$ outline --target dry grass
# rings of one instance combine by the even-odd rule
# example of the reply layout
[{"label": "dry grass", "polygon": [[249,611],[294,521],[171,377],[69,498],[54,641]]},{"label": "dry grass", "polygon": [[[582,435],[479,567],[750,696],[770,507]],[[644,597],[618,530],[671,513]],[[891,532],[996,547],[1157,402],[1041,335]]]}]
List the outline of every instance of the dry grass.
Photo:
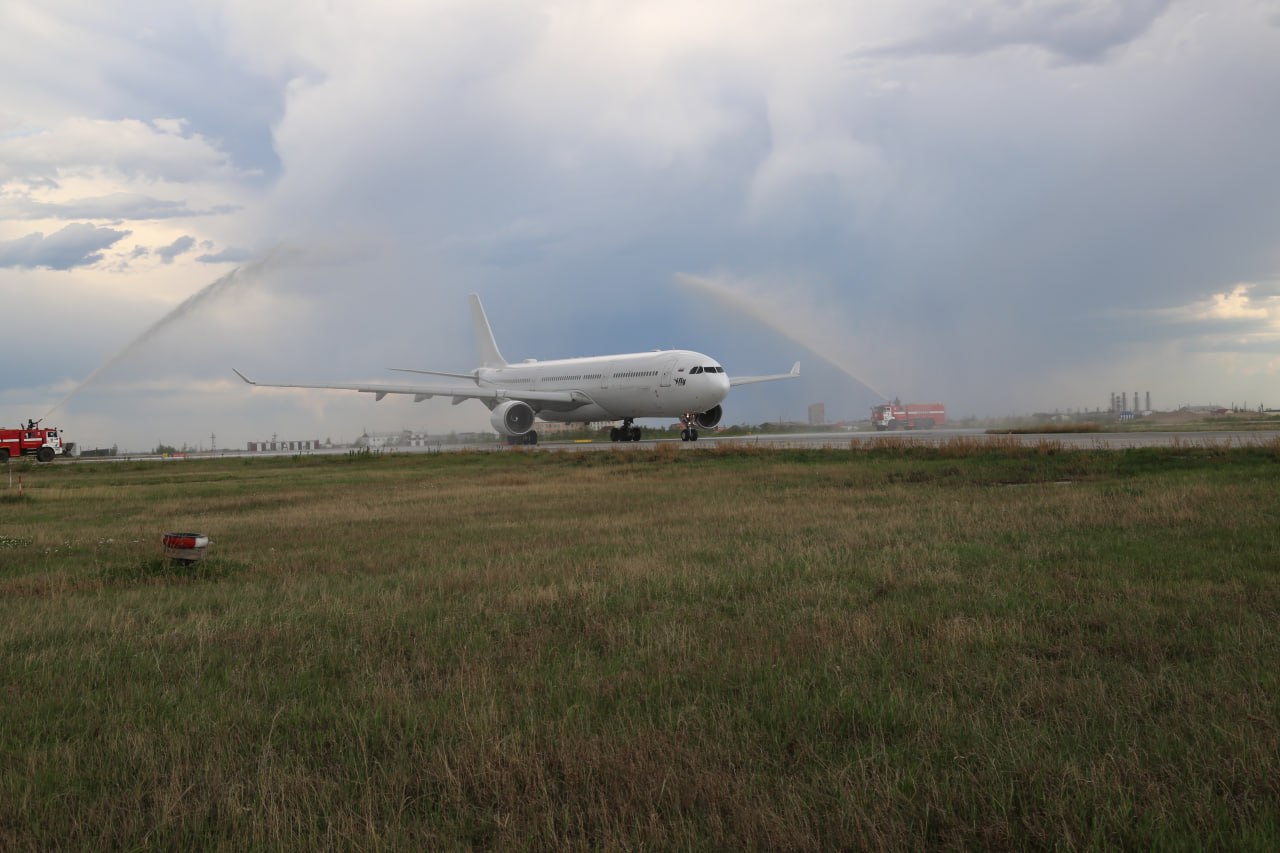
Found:
[{"label": "dry grass", "polygon": [[[1280,837],[1280,625],[1278,448],[1062,453],[994,437],[927,448],[880,439],[853,452],[772,452],[751,444],[583,454],[496,453],[374,459],[77,466],[36,470],[0,530],[0,847],[642,847],[1272,847]],[[197,568],[178,570],[158,558],[160,532],[181,527],[211,534],[214,554]]]},{"label": "dry grass", "polygon": [[882,436],[852,439],[849,444],[849,450],[881,456],[913,456],[938,459],[956,459],[997,456],[1012,458],[1059,453],[1067,448],[1059,439],[1044,439],[1031,444],[1012,434],[995,434],[984,436],[959,436],[940,438],[930,441],[914,437],[896,436]]},{"label": "dry grass", "polygon": [[1063,434],[1100,433],[1103,429],[1101,424],[1093,422],[1050,422],[1021,427],[993,429],[986,430],[988,434],[996,435],[1005,434],[1011,435],[1030,434]]}]

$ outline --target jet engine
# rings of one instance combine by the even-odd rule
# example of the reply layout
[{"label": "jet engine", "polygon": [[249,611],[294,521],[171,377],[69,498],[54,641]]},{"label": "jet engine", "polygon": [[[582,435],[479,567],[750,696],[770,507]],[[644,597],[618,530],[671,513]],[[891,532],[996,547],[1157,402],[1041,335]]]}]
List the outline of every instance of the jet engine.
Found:
[{"label": "jet engine", "polygon": [[722,408],[719,404],[714,407],[704,412],[698,414],[694,417],[694,421],[697,427],[707,429],[713,428],[720,423],[723,413]]},{"label": "jet engine", "polygon": [[535,418],[534,412],[528,404],[522,401],[512,400],[499,405],[492,410],[490,418],[491,425],[500,434],[506,437],[520,436],[529,432],[533,426]]}]

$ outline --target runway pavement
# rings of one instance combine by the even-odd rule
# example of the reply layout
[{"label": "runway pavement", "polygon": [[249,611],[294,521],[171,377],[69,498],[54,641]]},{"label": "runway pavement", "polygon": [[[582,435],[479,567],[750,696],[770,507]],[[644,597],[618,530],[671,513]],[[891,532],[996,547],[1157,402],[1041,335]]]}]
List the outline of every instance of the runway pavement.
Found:
[{"label": "runway pavement", "polygon": [[[684,442],[666,431],[646,430],[647,439],[633,443],[613,443],[606,439],[588,442],[544,440],[534,447],[510,447],[496,442],[471,444],[429,444],[425,447],[395,448],[373,452],[384,453],[418,453],[470,451],[514,452],[578,452],[649,449],[659,444],[671,444],[691,453],[726,443],[765,446],[783,449],[817,449],[850,450],[855,443],[871,449],[879,442],[907,442],[936,446],[952,440],[1005,441],[1012,439],[1031,446],[1047,443],[1066,449],[1094,450],[1151,447],[1242,447],[1266,445],[1280,441],[1280,430],[1242,430],[1070,433],[991,435],[980,429],[945,429],[898,432],[827,432],[725,436],[704,431],[697,442]],[[163,457],[150,454],[124,454],[114,457],[85,458],[83,462],[136,460],[179,461],[184,458],[251,457],[314,455],[342,455],[357,452],[350,447],[305,451],[250,452],[235,450],[190,453],[177,457]],[[58,457],[58,462],[73,462],[77,460]]]},{"label": "runway pavement", "polygon": [[691,451],[723,443],[758,444],[781,448],[832,449],[850,450],[854,442],[866,447],[874,447],[877,442],[909,442],[935,446],[957,439],[983,441],[988,439],[1002,441],[1013,439],[1032,447],[1043,443],[1055,443],[1066,449],[1114,449],[1181,446],[1243,447],[1269,444],[1280,440],[1280,430],[1248,431],[1238,430],[1142,432],[1062,433],[1003,435],[990,435],[980,429],[939,429],[935,430],[882,433],[874,432],[830,432],[740,436],[721,436],[705,433],[695,442],[682,442],[677,438],[664,436],[651,438],[635,443],[615,444],[606,440],[588,443],[544,441],[536,447],[540,450],[597,450],[615,448],[621,449],[651,447],[659,443],[673,443]]}]

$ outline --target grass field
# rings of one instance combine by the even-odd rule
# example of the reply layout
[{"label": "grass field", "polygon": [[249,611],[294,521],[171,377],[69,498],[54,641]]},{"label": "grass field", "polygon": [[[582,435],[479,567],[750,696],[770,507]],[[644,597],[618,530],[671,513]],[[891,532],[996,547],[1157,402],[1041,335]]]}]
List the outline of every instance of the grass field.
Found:
[{"label": "grass field", "polygon": [[[0,848],[628,847],[769,848],[975,847],[1280,848],[1280,447],[1068,452],[998,440],[841,451],[794,451],[668,446],[589,453],[497,453],[60,465],[22,468],[23,493],[0,491]],[[210,558],[190,569],[160,559],[160,534],[195,529],[213,538]]]}]

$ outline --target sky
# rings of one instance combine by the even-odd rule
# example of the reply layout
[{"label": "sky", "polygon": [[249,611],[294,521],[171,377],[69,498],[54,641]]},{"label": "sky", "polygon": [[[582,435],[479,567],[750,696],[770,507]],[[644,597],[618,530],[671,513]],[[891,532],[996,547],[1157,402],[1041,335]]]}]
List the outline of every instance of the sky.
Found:
[{"label": "sky", "polygon": [[1280,6],[1275,0],[1008,0],[607,2],[166,1],[112,3],[0,0],[0,291],[9,316],[0,339],[0,425],[46,416],[83,447],[234,446],[272,438],[350,441],[365,431],[489,429],[482,404],[317,391],[249,389],[230,370],[277,382],[405,381],[392,366],[463,371],[476,365],[466,294],[480,293],[505,356],[515,360],[682,347],[712,354],[733,374],[776,373],[802,361],[800,380],[737,388],[725,403],[727,424],[804,418],[809,403],[824,402],[829,419],[858,419],[883,398],[944,402],[954,418],[1107,407],[1111,393],[1151,392],[1152,404],[1280,405]]}]

